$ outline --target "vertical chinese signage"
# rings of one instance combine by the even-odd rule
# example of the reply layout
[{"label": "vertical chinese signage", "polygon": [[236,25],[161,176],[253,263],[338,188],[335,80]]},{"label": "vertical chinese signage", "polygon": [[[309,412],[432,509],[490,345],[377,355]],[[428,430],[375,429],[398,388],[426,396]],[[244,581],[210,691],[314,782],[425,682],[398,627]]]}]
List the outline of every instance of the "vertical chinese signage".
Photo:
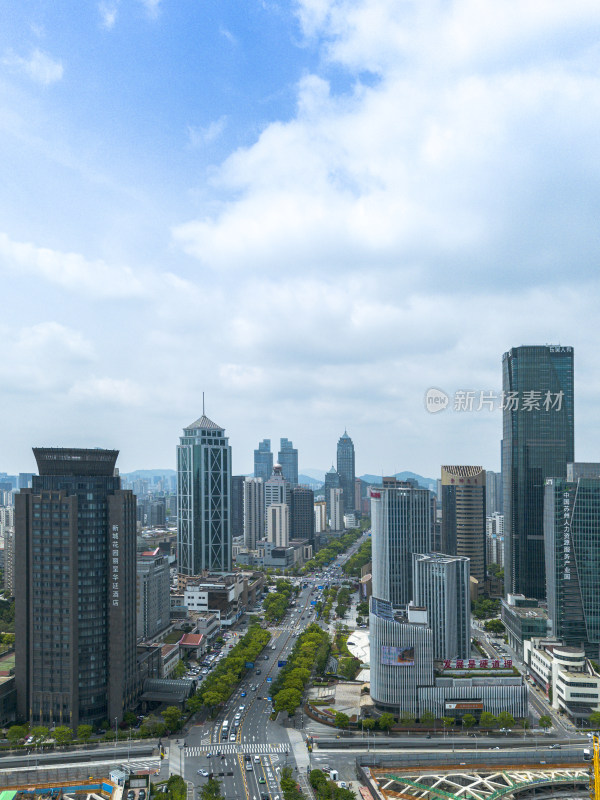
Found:
[{"label": "vertical chinese signage", "polygon": [[571,515],[570,492],[566,491],[563,494],[563,580],[571,580]]},{"label": "vertical chinese signage", "polygon": [[116,524],[112,526],[112,565],[111,569],[112,577],[112,606],[119,607],[119,525]]}]

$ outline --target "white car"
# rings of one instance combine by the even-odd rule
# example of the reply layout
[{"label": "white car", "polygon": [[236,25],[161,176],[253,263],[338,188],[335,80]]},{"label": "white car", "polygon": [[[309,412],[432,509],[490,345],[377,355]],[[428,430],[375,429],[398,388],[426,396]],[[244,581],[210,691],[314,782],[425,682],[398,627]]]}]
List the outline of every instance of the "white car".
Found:
[{"label": "white car", "polygon": [[209,775],[208,771],[205,769],[199,769],[197,772],[197,774],[201,775],[203,777],[208,777]]},{"label": "white car", "polygon": [[235,742],[236,740],[236,734],[232,732],[229,738],[230,743],[231,742]]}]

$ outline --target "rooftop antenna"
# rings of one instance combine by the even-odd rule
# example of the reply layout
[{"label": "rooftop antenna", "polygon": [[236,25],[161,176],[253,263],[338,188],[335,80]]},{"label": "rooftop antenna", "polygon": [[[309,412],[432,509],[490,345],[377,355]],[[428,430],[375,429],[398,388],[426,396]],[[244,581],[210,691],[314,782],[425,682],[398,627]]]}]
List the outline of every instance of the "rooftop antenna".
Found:
[{"label": "rooftop antenna", "polygon": [[205,414],[205,395],[203,390],[202,395],[202,411],[203,417]]}]

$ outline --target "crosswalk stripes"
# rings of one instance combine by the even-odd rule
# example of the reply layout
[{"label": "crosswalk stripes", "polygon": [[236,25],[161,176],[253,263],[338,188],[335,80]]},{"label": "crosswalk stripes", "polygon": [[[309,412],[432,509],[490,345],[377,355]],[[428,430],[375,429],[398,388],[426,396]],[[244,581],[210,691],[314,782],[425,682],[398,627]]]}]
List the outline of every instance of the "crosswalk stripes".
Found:
[{"label": "crosswalk stripes", "polygon": [[187,746],[184,750],[184,755],[188,757],[195,757],[205,755],[210,752],[215,753],[219,751],[223,754],[227,755],[232,754],[246,754],[246,753],[267,755],[277,753],[283,753],[287,750],[289,746],[283,743],[270,744],[266,743],[225,743],[221,745],[212,745],[206,744],[198,746]]},{"label": "crosswalk stripes", "polygon": [[122,763],[123,767],[131,772],[146,771],[160,771],[161,761],[159,757],[155,759],[141,760],[133,760]]}]

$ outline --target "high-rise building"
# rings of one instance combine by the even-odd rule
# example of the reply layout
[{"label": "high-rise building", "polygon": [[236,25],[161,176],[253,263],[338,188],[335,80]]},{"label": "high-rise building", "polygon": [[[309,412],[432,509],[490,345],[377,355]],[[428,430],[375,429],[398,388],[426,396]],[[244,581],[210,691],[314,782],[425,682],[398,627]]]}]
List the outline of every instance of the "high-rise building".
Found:
[{"label": "high-rise building", "polygon": [[290,524],[289,515],[289,506],[284,503],[272,503],[266,510],[266,539],[277,547],[287,547],[289,544],[289,528]]},{"label": "high-rise building", "polygon": [[232,538],[238,538],[244,536],[244,512],[243,508],[244,496],[244,486],[245,476],[241,475],[239,476],[232,476],[231,483],[231,494],[232,498],[231,509],[231,524]]},{"label": "high-rise building", "polygon": [[427,613],[420,609],[409,608],[406,615],[401,615],[393,609],[389,602],[372,596],[370,600],[370,643],[371,647],[370,666],[370,694],[377,707],[398,716],[403,712],[418,715],[419,711],[418,688],[424,686],[433,686],[433,638],[431,629],[427,626]]},{"label": "high-rise building", "polygon": [[441,549],[444,554],[470,558],[471,577],[477,580],[479,593],[483,593],[486,573],[486,472],[480,466],[443,466],[441,470],[442,490],[442,508]]},{"label": "high-rise building", "polygon": [[340,531],[344,529],[344,519],[343,492],[342,488],[331,488],[328,493],[329,497],[329,506],[330,510],[329,525],[332,531]]},{"label": "high-rise building", "polygon": [[575,482],[580,478],[600,478],[600,463],[590,462],[576,462],[567,464],[567,474],[566,478],[568,482]]},{"label": "high-rise building", "polygon": [[115,467],[118,451],[95,449],[34,449],[39,475],[32,478],[32,488],[24,489],[16,496],[15,543],[15,594],[17,714],[37,726],[98,724],[104,720],[122,720],[124,712],[134,704],[138,688],[136,661],[136,502],[132,493],[121,489]]},{"label": "high-rise building", "polygon": [[265,509],[274,503],[291,505],[291,488],[289,483],[284,476],[281,465],[277,463],[274,465],[272,474],[265,484]]},{"label": "high-rise building", "polygon": [[314,493],[310,488],[299,486],[292,488],[291,493],[290,522],[290,534],[292,539],[297,540],[305,540],[314,545],[315,529],[314,500]]},{"label": "high-rise building", "polygon": [[292,441],[285,438],[280,438],[280,450],[278,454],[278,461],[282,468],[283,475],[291,486],[296,486],[298,483],[298,450],[293,447]]},{"label": "high-rise building", "polygon": [[137,637],[145,639],[153,639],[164,631],[170,624],[170,569],[167,555],[158,548],[140,553],[137,557]]},{"label": "high-rise building", "polygon": [[515,347],[503,355],[503,417],[502,470],[504,486],[505,588],[507,594],[523,594],[527,597],[543,599],[546,591],[543,522],[543,513],[545,481],[547,477],[566,478],[566,463],[574,461],[574,356],[572,347],[543,345]]},{"label": "high-rise building", "polygon": [[6,527],[3,534],[4,544],[4,568],[3,572],[4,582],[4,591],[9,593],[10,596],[14,596],[14,563],[15,541],[15,535],[14,528]]},{"label": "high-rise building", "polygon": [[261,478],[266,482],[270,477],[273,471],[273,455],[271,451],[271,439],[264,439],[259,444],[258,449],[254,449],[254,477]]},{"label": "high-rise building", "polygon": [[339,474],[332,464],[331,469],[325,474],[324,487],[324,492],[327,510],[327,519],[331,519],[330,494],[330,490],[341,488],[341,482]]},{"label": "high-rise building", "polygon": [[431,552],[431,534],[432,530],[430,493],[428,489],[416,488],[412,483],[401,483],[393,488],[371,488],[372,557],[373,569],[373,595],[397,608],[406,608],[413,598],[412,569],[412,553]]},{"label": "high-rise building", "polygon": [[486,516],[486,565],[496,564],[504,568],[504,516],[497,513]]},{"label": "high-rise building", "polygon": [[486,513],[489,515],[496,513],[503,514],[503,489],[502,476],[501,472],[495,472],[490,470],[486,470]]},{"label": "high-rise building", "polygon": [[352,440],[345,431],[338,441],[337,448],[337,472],[340,478],[340,486],[343,491],[344,513],[349,513],[353,511],[358,507],[355,504],[355,455],[354,446]]},{"label": "high-rise building", "polygon": [[226,573],[231,571],[232,555],[231,514],[231,450],[224,430],[204,415],[200,419],[185,428],[177,450],[178,494],[178,571],[185,576],[199,575],[204,571]]},{"label": "high-rise building", "polygon": [[265,536],[265,485],[262,478],[255,478],[246,477],[244,483],[244,542],[246,547],[252,551],[256,550],[256,542]]},{"label": "high-rise building", "polygon": [[596,660],[600,660],[600,478],[579,478],[571,483],[563,478],[547,478],[545,489],[544,528],[547,589],[548,617],[551,632],[568,646],[584,648],[588,657]]},{"label": "high-rise building", "polygon": [[414,606],[427,608],[428,623],[433,633],[433,651],[435,659],[468,659],[470,655],[470,591],[469,558],[436,554],[413,554]]}]

